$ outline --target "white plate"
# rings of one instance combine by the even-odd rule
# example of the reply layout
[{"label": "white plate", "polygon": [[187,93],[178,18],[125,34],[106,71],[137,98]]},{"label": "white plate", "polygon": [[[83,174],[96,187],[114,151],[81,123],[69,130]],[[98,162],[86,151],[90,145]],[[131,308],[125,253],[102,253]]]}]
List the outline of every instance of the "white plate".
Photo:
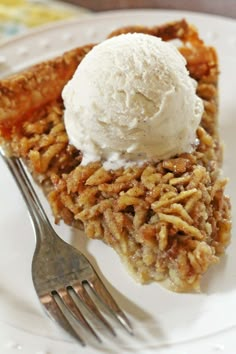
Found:
[{"label": "white plate", "polygon": [[[121,353],[160,354],[199,354],[200,350],[205,354],[221,353],[234,354],[236,344],[236,258],[233,254],[235,247],[235,238],[220,264],[212,267],[202,281],[202,294],[176,294],[168,291],[157,284],[142,286],[135,283],[127,273],[114,252],[99,241],[90,241],[79,238],[76,232],[63,225],[55,228],[67,240],[79,246],[99,268],[105,279],[107,285],[119,303],[127,313],[133,325],[135,334],[133,338],[127,335],[117,326],[118,335],[116,339],[105,337],[102,345],[91,344],[83,350],[45,316],[36,298],[32,284],[30,271],[32,254],[34,249],[34,236],[24,203],[11,176],[0,160],[0,183],[1,187],[0,210],[0,233],[1,237],[0,260],[0,353],[9,354],[20,352],[24,354],[74,354],[80,352],[85,354],[104,353],[117,354]],[[236,52],[236,22],[229,19],[207,15],[173,11],[141,10],[100,14],[87,19],[58,23],[18,38],[2,46],[0,53],[0,75],[6,75],[11,72],[15,72],[30,64],[55,55],[77,45],[102,40],[113,29],[123,25],[134,24],[154,25],[184,17],[199,28],[201,35],[206,41],[218,49],[221,69],[220,86],[220,118],[221,134],[225,142],[225,157],[224,172],[231,180],[228,189],[234,207],[236,200],[236,189],[232,187],[236,177],[236,169],[234,164],[236,143],[235,144],[236,80],[235,62]]]}]

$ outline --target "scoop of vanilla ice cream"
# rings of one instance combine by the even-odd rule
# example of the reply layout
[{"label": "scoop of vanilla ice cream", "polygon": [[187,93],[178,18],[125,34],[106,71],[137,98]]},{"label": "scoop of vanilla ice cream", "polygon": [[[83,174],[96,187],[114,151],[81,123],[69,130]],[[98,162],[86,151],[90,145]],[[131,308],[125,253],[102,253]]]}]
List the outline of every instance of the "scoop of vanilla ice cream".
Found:
[{"label": "scoop of vanilla ice cream", "polygon": [[149,160],[157,161],[185,152],[191,152],[196,138],[195,134],[203,112],[203,104],[201,100],[196,94],[196,82],[191,78],[185,66],[186,62],[184,58],[173,45],[153,36],[144,34],[135,33],[133,34],[125,34],[106,40],[92,49],[81,62],[72,78],[64,88],[62,95],[64,100],[65,109],[64,116],[66,129],[71,143],[83,153],[82,165],[93,161],[100,160],[106,169],[115,169],[122,166],[126,167],[133,164],[139,164]]}]

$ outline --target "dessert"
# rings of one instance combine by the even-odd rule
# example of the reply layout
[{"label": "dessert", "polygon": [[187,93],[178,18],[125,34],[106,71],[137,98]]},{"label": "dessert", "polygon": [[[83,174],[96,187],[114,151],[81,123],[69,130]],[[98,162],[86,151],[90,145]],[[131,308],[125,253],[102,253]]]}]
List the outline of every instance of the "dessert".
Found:
[{"label": "dessert", "polygon": [[102,161],[104,168],[111,169],[130,166],[148,161],[158,161],[169,158],[184,152],[191,152],[196,138],[196,129],[200,122],[203,111],[203,102],[195,93],[197,83],[191,78],[185,66],[186,62],[184,58],[173,45],[149,34],[131,33],[113,37],[104,41],[93,48],[86,56],[77,69],[73,77],[67,84],[63,90],[62,95],[65,107],[64,118],[66,130],[71,144],[83,153],[82,165],[96,161]]},{"label": "dessert", "polygon": [[81,151],[69,143],[68,136],[64,124],[64,107],[61,95],[63,89],[73,75],[84,56],[92,49],[93,45],[89,45],[75,49],[53,60],[39,64],[15,76],[0,81],[0,128],[1,142],[10,153],[23,158],[35,178],[39,182],[46,193],[57,222],[64,220],[67,224],[84,229],[87,237],[100,239],[115,249],[132,273],[139,281],[144,282],[167,279],[171,288],[176,291],[199,290],[201,277],[211,265],[219,260],[219,255],[223,253],[230,240],[230,207],[229,200],[224,193],[226,180],[219,177],[222,155],[217,123],[218,103],[217,81],[218,77],[218,67],[217,56],[214,48],[208,47],[199,38],[196,30],[184,20],[150,28],[137,26],[120,29],[110,35],[114,36],[122,33],[137,32],[157,36],[166,41],[177,39],[181,41],[180,53],[185,57],[190,75],[197,83],[197,94],[203,100],[204,111],[196,132],[198,143],[192,150],[159,160],[122,166],[112,169],[103,167],[104,156],[99,160],[81,163],[83,157]]}]

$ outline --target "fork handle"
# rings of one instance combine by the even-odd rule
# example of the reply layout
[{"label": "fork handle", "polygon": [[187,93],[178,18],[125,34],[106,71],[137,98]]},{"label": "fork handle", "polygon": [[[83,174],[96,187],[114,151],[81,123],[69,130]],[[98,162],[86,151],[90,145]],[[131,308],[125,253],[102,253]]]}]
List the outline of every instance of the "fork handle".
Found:
[{"label": "fork handle", "polygon": [[20,159],[13,156],[8,157],[2,147],[0,147],[0,152],[3,159],[10,171],[14,178],[14,179],[18,186],[24,199],[28,209],[35,231],[37,237],[37,241],[41,241],[46,238],[54,237],[53,234],[53,229],[45,212],[39,199],[36,194],[28,177],[25,171],[22,163]]}]

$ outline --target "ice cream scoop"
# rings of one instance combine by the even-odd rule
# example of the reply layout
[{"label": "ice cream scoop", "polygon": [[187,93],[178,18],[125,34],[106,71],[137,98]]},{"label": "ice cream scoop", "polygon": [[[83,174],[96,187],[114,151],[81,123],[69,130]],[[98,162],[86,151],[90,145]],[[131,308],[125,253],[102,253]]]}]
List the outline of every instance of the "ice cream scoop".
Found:
[{"label": "ice cream scoop", "polygon": [[64,101],[65,109],[64,116],[66,129],[71,143],[83,153],[82,164],[86,165],[93,161],[101,161],[106,169],[113,169],[134,164],[140,164],[146,161],[157,161],[169,158],[178,154],[192,151],[196,137],[196,130],[200,122],[203,111],[203,102],[196,94],[196,82],[190,77],[185,65],[186,61],[174,45],[163,41],[159,38],[145,34],[133,33],[135,34],[123,34],[100,43],[89,52],[79,65],[73,77],[64,88],[62,94]]}]

